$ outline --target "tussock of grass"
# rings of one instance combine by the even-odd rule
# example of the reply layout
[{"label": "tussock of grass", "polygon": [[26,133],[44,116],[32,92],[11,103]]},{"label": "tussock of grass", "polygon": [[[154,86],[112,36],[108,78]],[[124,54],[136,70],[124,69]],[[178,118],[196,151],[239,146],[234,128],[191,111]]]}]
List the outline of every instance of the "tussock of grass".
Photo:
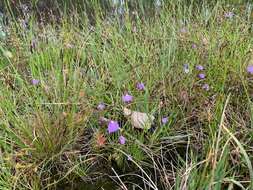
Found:
[{"label": "tussock of grass", "polygon": [[[247,72],[247,66],[252,64],[252,3],[243,3],[239,6],[219,1],[208,4],[185,3],[181,1],[165,2],[160,9],[153,10],[152,16],[139,12],[126,11],[124,16],[119,18],[103,13],[99,3],[92,4],[96,15],[96,24],[92,26],[86,15],[75,13],[62,13],[60,18],[39,22],[36,16],[30,13],[29,22],[25,28],[19,20],[12,20],[4,27],[8,37],[0,39],[0,167],[0,189],[65,189],[97,188],[148,189],[251,189],[253,184],[252,153],[252,75]],[[138,111],[153,114],[156,119],[150,130],[138,130],[133,128],[129,120],[123,116],[122,106]],[[101,117],[118,121],[121,128],[117,133],[109,134],[105,125],[101,124]],[[122,102],[122,95],[127,92],[135,98],[128,106]],[[145,83],[145,90],[140,91],[135,87],[138,82]],[[118,139],[121,134],[126,138],[126,145],[119,144]],[[106,110],[98,110],[97,105],[103,101]],[[223,16],[230,11],[235,14],[230,18]],[[168,122],[164,125],[160,119],[168,116]],[[207,76],[202,80],[197,76],[202,72]],[[202,65],[204,70],[200,71],[196,69],[196,65]],[[209,84],[209,90],[203,88],[204,84]],[[132,10],[132,6],[125,6],[126,10]],[[87,187],[91,182],[97,185]],[[189,66],[186,73],[185,63]]]}]

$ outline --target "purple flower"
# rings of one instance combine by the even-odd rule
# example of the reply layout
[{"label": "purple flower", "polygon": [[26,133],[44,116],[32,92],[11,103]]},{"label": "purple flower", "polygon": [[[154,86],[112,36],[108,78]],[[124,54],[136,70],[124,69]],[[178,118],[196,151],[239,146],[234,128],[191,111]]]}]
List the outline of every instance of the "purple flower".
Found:
[{"label": "purple flower", "polygon": [[40,81],[37,79],[32,79],[32,85],[38,85]]},{"label": "purple flower", "polygon": [[132,161],[133,159],[131,155],[127,155],[127,159],[128,161]]},{"label": "purple flower", "polygon": [[204,84],[202,87],[204,90],[209,91],[210,88],[208,84]]},{"label": "purple flower", "polygon": [[126,143],[126,138],[125,137],[121,135],[119,138],[119,142],[122,146],[123,145]]},{"label": "purple flower", "polygon": [[250,74],[253,74],[253,65],[249,65],[247,68],[247,72]]},{"label": "purple flower", "polygon": [[187,73],[185,74],[189,73],[190,69],[189,71],[189,65],[188,64],[184,64],[183,68],[185,73]]},{"label": "purple flower", "polygon": [[166,124],[168,121],[168,117],[163,117],[162,120],[162,124]]},{"label": "purple flower", "polygon": [[105,104],[103,103],[99,103],[97,107],[97,109],[102,111],[103,110],[105,109]]},{"label": "purple flower", "polygon": [[133,101],[133,96],[127,93],[125,93],[122,97],[122,101],[125,103],[129,103]]},{"label": "purple flower", "polygon": [[110,122],[109,120],[108,126],[108,130],[109,134],[116,132],[120,129],[118,122],[116,121],[111,120]]},{"label": "purple flower", "polygon": [[230,11],[228,13],[227,11],[224,15],[225,18],[229,18],[229,19],[233,17],[234,15],[234,13]]},{"label": "purple flower", "polygon": [[186,27],[182,27],[180,30],[181,33],[187,33],[187,28]]},{"label": "purple flower", "polygon": [[197,64],[196,69],[200,71],[204,70],[204,67],[202,65],[198,65]]},{"label": "purple flower", "polygon": [[205,79],[205,77],[206,77],[204,73],[201,73],[197,76],[201,79]]},{"label": "purple flower", "polygon": [[138,82],[136,86],[137,89],[141,91],[145,89],[145,87],[144,83]]},{"label": "purple flower", "polygon": [[192,49],[196,49],[197,47],[197,46],[194,42],[192,45]]}]

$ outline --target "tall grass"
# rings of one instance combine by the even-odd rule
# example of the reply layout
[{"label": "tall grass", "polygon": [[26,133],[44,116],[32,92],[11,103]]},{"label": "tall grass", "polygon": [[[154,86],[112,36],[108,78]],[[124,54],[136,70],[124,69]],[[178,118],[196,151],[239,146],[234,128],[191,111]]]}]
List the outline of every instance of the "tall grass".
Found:
[{"label": "tall grass", "polygon": [[[10,11],[9,24],[2,29],[8,35],[0,40],[0,166],[0,189],[90,189],[94,188],[115,189],[181,189],[251,189],[253,181],[252,155],[252,75],[247,72],[247,66],[252,64],[252,7],[253,3],[231,4],[221,1],[197,4],[191,0],[187,3],[181,0],[166,2],[151,15],[132,11],[130,6],[125,5],[125,14],[120,17],[111,14],[101,14],[102,8],[98,3],[94,3],[95,24],[91,25],[87,15],[74,12],[62,12],[59,18],[51,15],[49,20],[38,20],[36,15],[31,12],[20,19],[12,20]],[[138,130],[133,128],[130,121],[124,117],[122,107],[126,106],[133,110],[153,114],[156,118],[150,130]],[[117,133],[108,134],[107,127],[100,123],[101,117],[119,121],[121,129]],[[126,92],[134,96],[134,101],[127,105],[122,102],[122,95]],[[126,145],[119,144],[118,139],[121,134],[127,138]],[[137,82],[145,83],[145,91],[139,91],[136,87]],[[102,102],[106,105],[105,110],[98,110],[97,105]],[[204,66],[204,70],[200,71],[196,69],[197,64]],[[203,73],[207,76],[203,79],[198,78],[199,73]],[[168,117],[168,122],[162,123],[162,117]],[[235,15],[225,16],[231,11]],[[189,68],[186,72],[185,63]]]}]

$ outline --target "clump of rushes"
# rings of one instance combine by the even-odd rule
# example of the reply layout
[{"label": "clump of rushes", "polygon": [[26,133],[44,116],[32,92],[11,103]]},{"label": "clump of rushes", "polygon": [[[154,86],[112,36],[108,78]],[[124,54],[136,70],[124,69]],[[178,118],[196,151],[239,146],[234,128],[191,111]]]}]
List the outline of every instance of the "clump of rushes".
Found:
[{"label": "clump of rushes", "polygon": [[[0,29],[6,33],[6,38],[0,40],[0,189],[76,189],[79,185],[88,189],[101,189],[101,181],[105,189],[135,189],[139,187],[153,190],[210,189],[253,189],[250,183],[253,179],[252,159],[252,91],[253,64],[252,59],[246,59],[252,51],[252,10],[247,2],[238,7],[236,3],[205,1],[184,3],[177,1],[163,2],[158,10],[150,11],[151,1],[116,0],[111,10],[108,2],[100,6],[100,1],[85,1],[85,7],[91,11],[81,10],[81,14],[72,12],[67,5],[59,15],[50,14],[50,18],[36,18],[38,14],[27,17],[22,15],[24,27],[17,21],[10,19],[6,25],[0,14]],[[113,174],[113,178],[102,178],[96,188],[96,179]],[[1,0],[8,3],[8,11],[14,2]],[[110,12],[100,12],[107,6]],[[92,187],[88,185],[87,179],[93,182]],[[72,7],[79,1],[71,1]],[[76,10],[82,9],[78,3]],[[57,5],[57,13],[61,7]]]}]

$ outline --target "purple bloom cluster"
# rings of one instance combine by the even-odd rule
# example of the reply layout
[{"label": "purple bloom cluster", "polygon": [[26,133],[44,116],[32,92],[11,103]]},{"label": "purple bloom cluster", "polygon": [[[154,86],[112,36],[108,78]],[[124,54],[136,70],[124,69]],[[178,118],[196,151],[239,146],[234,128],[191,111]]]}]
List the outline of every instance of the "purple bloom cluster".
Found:
[{"label": "purple bloom cluster", "polygon": [[[198,71],[203,71],[204,69],[205,68],[201,65],[197,65],[196,68]],[[199,79],[205,79],[206,75],[203,73],[199,73],[198,76]]]},{"label": "purple bloom cluster", "polygon": [[[198,74],[198,78],[202,80],[204,80],[206,78],[206,74],[202,72]],[[202,85],[202,89],[206,91],[209,91],[210,87],[209,84],[206,83]],[[203,71],[205,69],[204,66],[200,65],[197,65],[196,68],[196,70],[201,71]]]},{"label": "purple bloom cluster", "polygon": [[[115,120],[111,120],[103,117],[100,117],[99,120],[99,124],[103,125],[107,125],[107,130],[108,134],[111,134],[116,133],[121,130],[119,122]],[[134,98],[129,92],[127,92],[123,94],[121,98],[123,103],[128,104],[132,102],[133,102]],[[118,139],[119,144],[124,145],[125,145],[127,141],[126,137],[120,134],[119,138]],[[136,89],[140,91],[141,91],[145,90],[145,86],[144,83],[140,82],[139,82],[137,83],[136,84]],[[102,102],[100,102],[97,106],[97,110],[101,111],[105,109],[106,107],[106,105]],[[162,124],[164,125],[168,123],[169,119],[168,117],[163,117],[161,120]],[[189,66],[187,65],[184,66],[186,67],[184,68],[189,69]],[[133,159],[129,156],[128,160],[132,160]]]},{"label": "purple bloom cluster", "polygon": [[[109,134],[114,133],[120,130],[119,123],[116,121],[111,120],[110,122],[109,120],[108,127],[107,129]],[[119,142],[122,146],[123,145],[126,143],[126,139],[125,137],[121,135],[119,138]]]}]

